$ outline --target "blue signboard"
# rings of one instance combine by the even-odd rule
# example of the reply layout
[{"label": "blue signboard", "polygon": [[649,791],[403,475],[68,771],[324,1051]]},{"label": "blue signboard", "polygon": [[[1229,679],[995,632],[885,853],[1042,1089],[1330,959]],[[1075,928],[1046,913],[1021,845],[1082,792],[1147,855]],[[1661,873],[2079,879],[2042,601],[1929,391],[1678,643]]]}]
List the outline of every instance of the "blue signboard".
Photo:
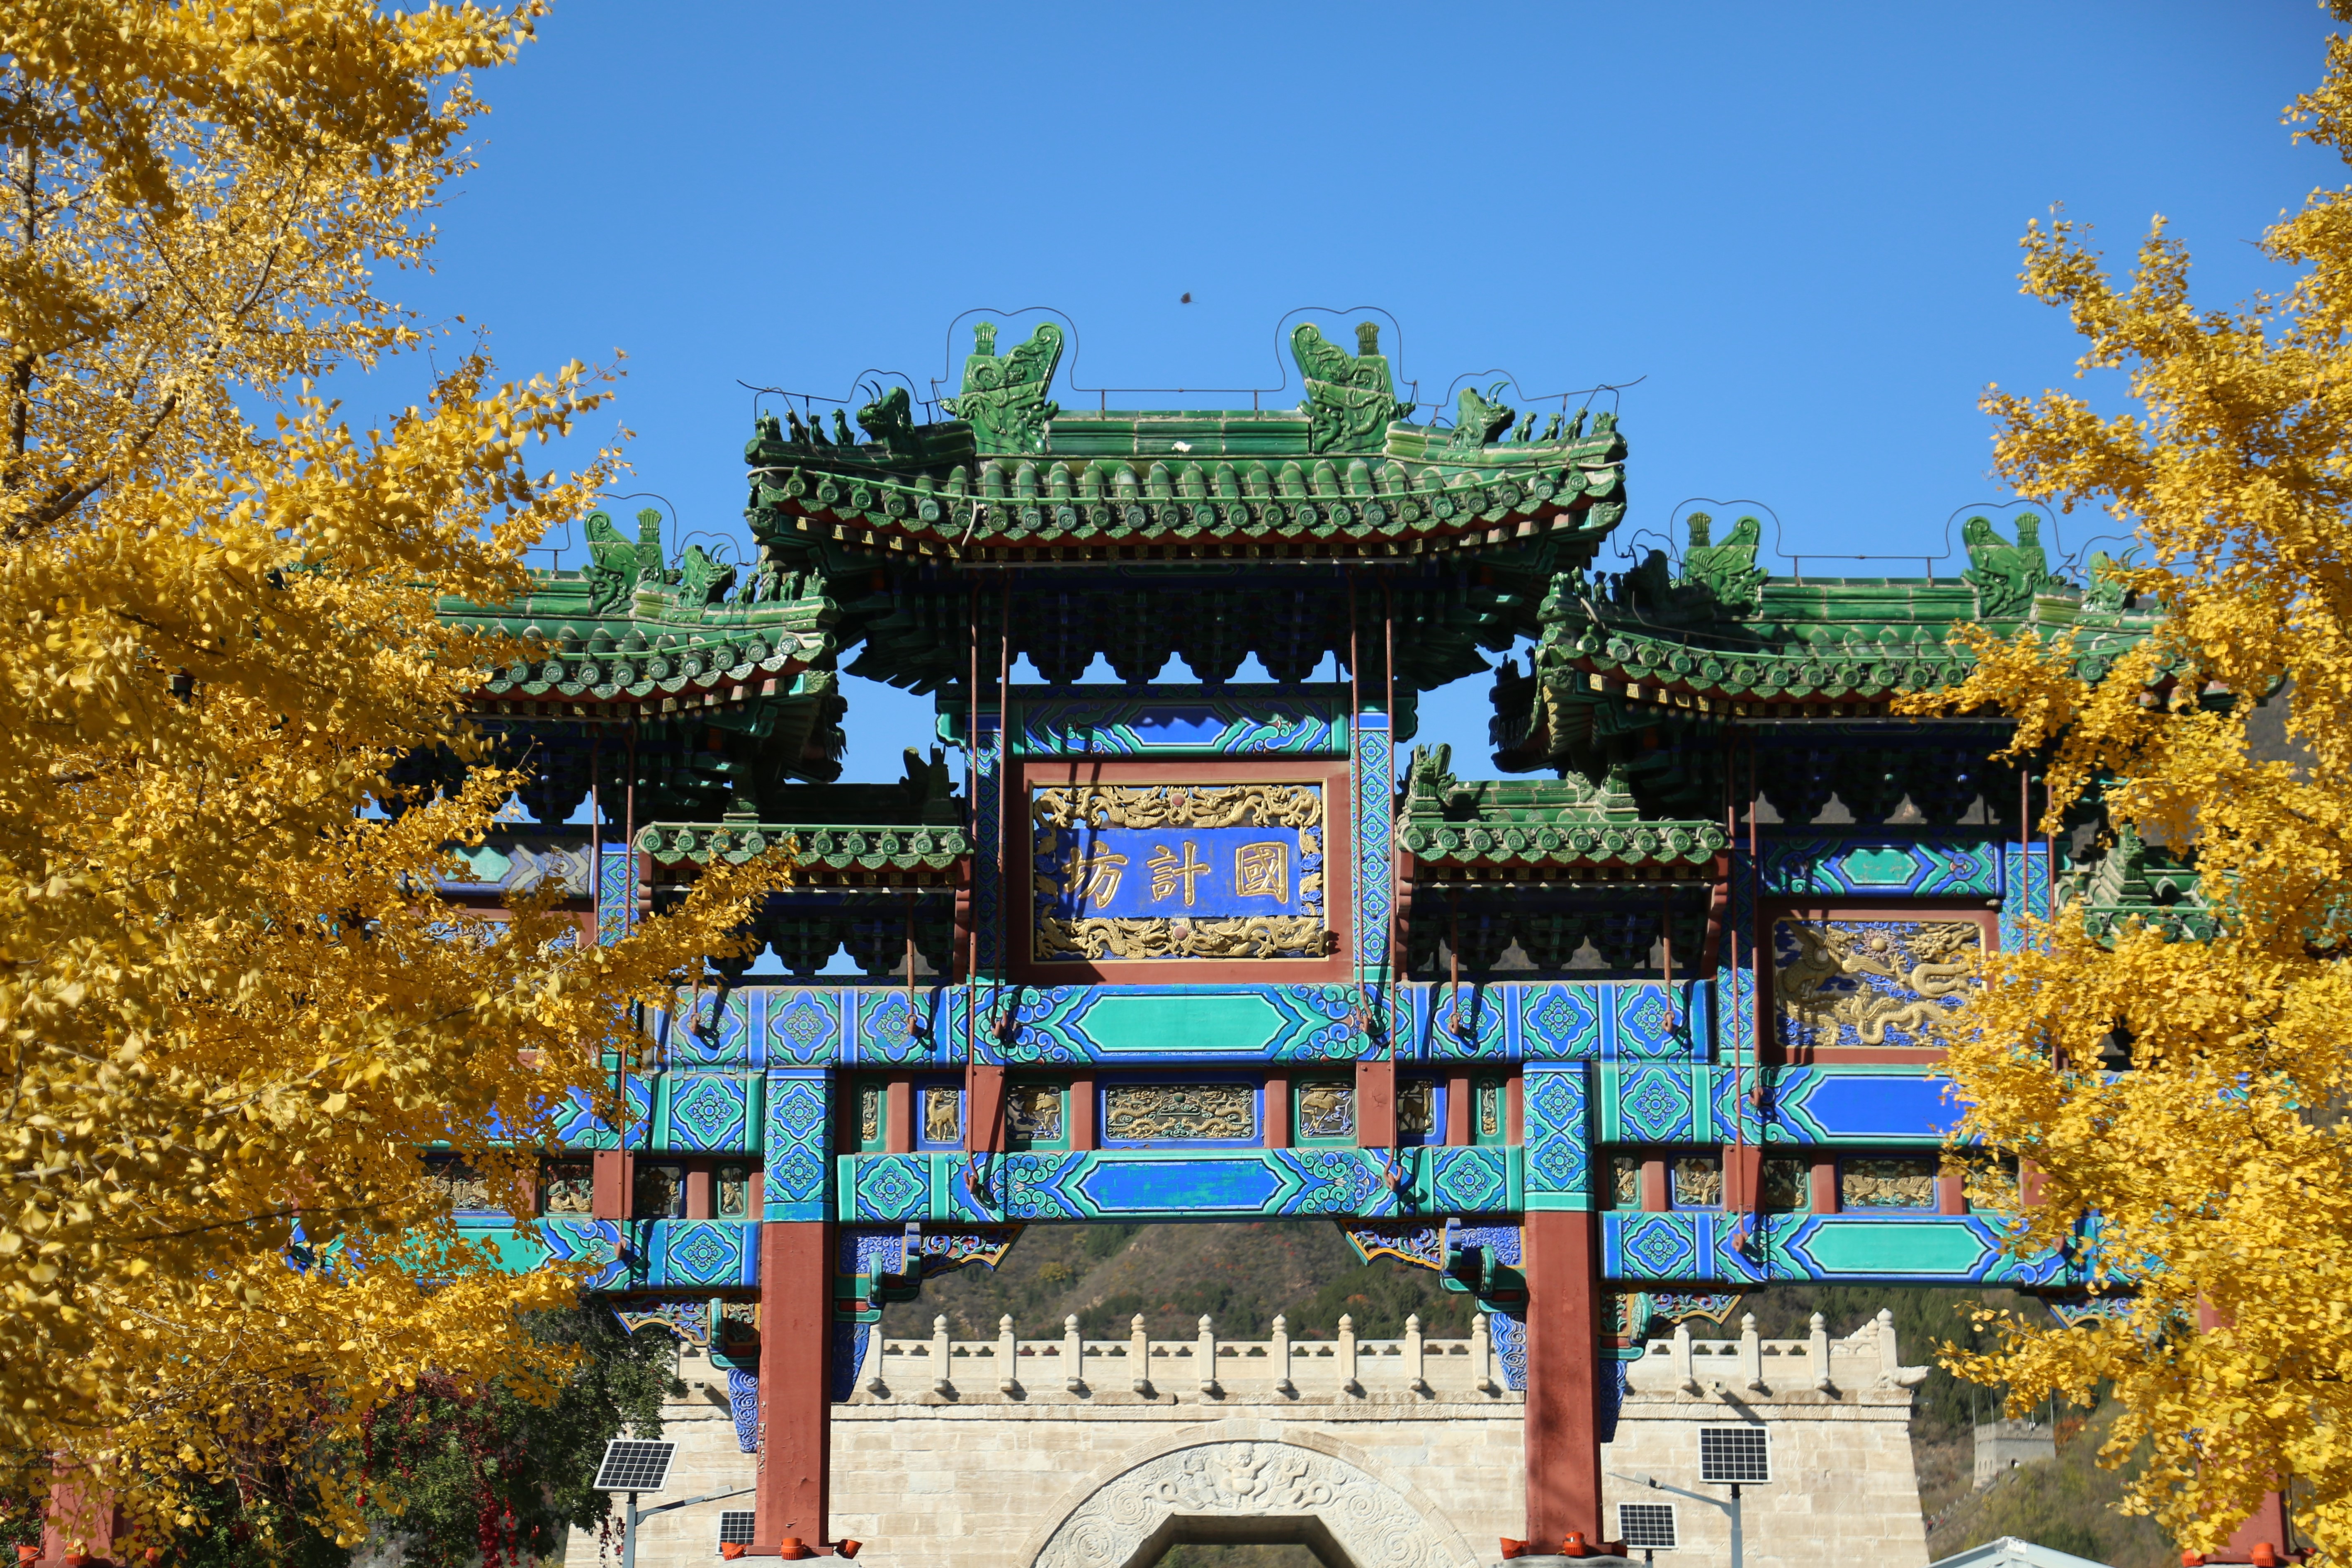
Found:
[{"label": "blue signboard", "polygon": [[1061,920],[1319,914],[1323,901],[1320,830],[1255,826],[1204,827],[1170,826],[1143,828],[1084,826],[1045,829],[1037,838],[1036,870],[1045,910]]}]

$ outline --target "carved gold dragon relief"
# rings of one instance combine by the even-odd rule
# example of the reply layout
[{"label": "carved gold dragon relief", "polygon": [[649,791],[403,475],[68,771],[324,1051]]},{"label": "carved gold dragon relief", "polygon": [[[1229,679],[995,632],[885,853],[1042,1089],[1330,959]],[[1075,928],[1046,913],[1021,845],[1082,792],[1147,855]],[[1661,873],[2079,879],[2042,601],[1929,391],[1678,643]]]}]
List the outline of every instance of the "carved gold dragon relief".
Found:
[{"label": "carved gold dragon relief", "polygon": [[[1319,918],[1311,916],[1204,917],[1192,919],[1096,918],[1070,921],[1041,913],[1036,923],[1034,954],[1037,959],[1066,958],[1112,959],[1322,957],[1329,952],[1331,938]],[[1042,883],[1041,894],[1059,890]]]},{"label": "carved gold dragon relief", "polygon": [[[1922,922],[1902,935],[1882,925],[1851,929],[1786,920],[1780,926],[1797,942],[1797,956],[1776,971],[1776,1001],[1784,1018],[1796,1025],[1820,1030],[1832,1042],[1849,1026],[1863,1046],[1883,1046],[1891,1028],[1914,1033],[1948,1011],[1949,1002],[1978,972],[1983,933],[1977,922],[1963,921]],[[1909,999],[1860,983],[1864,974],[1893,982],[1912,994]]]},{"label": "carved gold dragon relief", "polygon": [[1184,826],[1206,828],[1243,826],[1276,826],[1297,828],[1319,827],[1322,820],[1322,791],[1318,785],[1283,784],[1120,786],[1086,785],[1037,787],[1033,796],[1032,819],[1040,827],[1129,827]]}]

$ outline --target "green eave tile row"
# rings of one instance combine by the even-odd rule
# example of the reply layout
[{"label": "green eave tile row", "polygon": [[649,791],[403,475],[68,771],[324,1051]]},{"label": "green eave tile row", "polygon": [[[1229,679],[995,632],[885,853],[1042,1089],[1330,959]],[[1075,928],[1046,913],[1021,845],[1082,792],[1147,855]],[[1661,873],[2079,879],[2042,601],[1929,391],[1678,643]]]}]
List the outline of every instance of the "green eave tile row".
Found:
[{"label": "green eave tile row", "polygon": [[492,677],[480,689],[490,696],[589,698],[598,700],[641,700],[689,693],[776,696],[798,695],[799,679],[807,667],[796,638],[792,652],[768,652],[764,640],[753,637],[740,643],[730,640],[671,650],[648,650],[638,654],[562,651],[533,666],[519,662]]},{"label": "green eave tile row", "polygon": [[[1633,684],[1654,684],[1740,699],[1872,698],[1954,685],[1965,679],[1974,661],[1963,652],[1920,644],[1897,648],[1854,645],[1783,654],[1755,650],[1717,650],[1619,630],[1559,637],[1548,647],[1573,662],[1574,669],[1549,668],[1546,676],[1579,686],[1579,676],[1612,676]],[[2087,679],[2097,679],[2134,637],[2114,637],[2093,639],[2083,650],[2076,668]]]},{"label": "green eave tile row", "polygon": [[1612,675],[1632,683],[1653,683],[1738,698],[1870,697],[1953,685],[1965,679],[1971,661],[1943,650],[1807,651],[1801,654],[1709,650],[1660,638],[1619,633],[1604,636],[1589,632],[1571,640],[1563,638],[1553,646],[1574,661],[1575,670],[1546,672],[1576,682],[1577,674]]},{"label": "green eave tile row", "polygon": [[730,823],[718,825],[652,824],[639,831],[634,846],[661,865],[741,863],[776,847],[788,847],[797,864],[837,869],[947,869],[971,852],[971,839],[964,827],[949,825],[883,826],[824,826]]},{"label": "green eave tile row", "polygon": [[[1402,467],[1384,463],[1377,479],[1361,458],[1350,459],[1344,482],[1329,460],[1315,461],[1311,474],[1294,462],[1257,486],[1272,493],[1213,493],[1202,465],[1185,465],[1181,492],[1165,464],[1154,463],[1145,477],[1126,467],[1102,494],[1059,496],[1041,486],[1031,462],[984,462],[978,491],[936,488],[927,475],[910,483],[795,468],[762,474],[756,493],[759,506],[846,534],[853,530],[914,543],[919,553],[934,553],[971,542],[1024,544],[1296,539],[1397,542],[1475,535],[1484,542],[1500,529],[1512,537],[1580,527],[1597,507],[1591,523],[1613,525],[1621,510],[1622,469],[1614,465],[1486,474],[1457,473],[1449,483],[1429,469],[1412,485]],[[1218,489],[1231,488],[1232,468],[1221,467]]]},{"label": "green eave tile row", "polygon": [[1496,861],[1568,863],[1612,861],[1633,864],[1666,862],[1702,863],[1722,851],[1728,842],[1720,825],[1706,821],[1604,822],[1595,821],[1539,824],[1523,821],[1430,822],[1408,819],[1400,825],[1399,837],[1402,847],[1423,862],[1481,862]]},{"label": "green eave tile row", "polygon": [[2136,924],[2161,932],[2168,941],[2210,942],[2219,933],[2220,922],[2213,910],[2196,905],[2068,905],[2065,913],[2079,913],[2087,932],[2098,941],[2109,941]]}]

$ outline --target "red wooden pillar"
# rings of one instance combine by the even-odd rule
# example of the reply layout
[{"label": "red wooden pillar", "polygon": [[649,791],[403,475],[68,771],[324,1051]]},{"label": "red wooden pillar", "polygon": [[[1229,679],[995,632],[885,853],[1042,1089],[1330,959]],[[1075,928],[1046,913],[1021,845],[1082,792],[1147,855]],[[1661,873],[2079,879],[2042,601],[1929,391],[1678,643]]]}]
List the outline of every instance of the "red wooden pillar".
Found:
[{"label": "red wooden pillar", "polygon": [[832,1225],[822,1221],[766,1222],[761,1228],[761,1332],[759,1399],[761,1433],[755,1521],[756,1552],[773,1555],[784,1537],[793,1537],[813,1547],[827,1538]]},{"label": "red wooden pillar", "polygon": [[123,1532],[124,1521],[110,1495],[88,1484],[87,1473],[78,1464],[60,1456],[53,1471],[48,1509],[43,1525],[39,1568],[62,1568],[69,1552],[79,1551],[100,1563],[111,1561],[117,1537]]},{"label": "red wooden pillar", "polygon": [[884,1152],[894,1153],[909,1153],[915,1147],[916,1099],[912,1083],[903,1077],[891,1079],[885,1089]]},{"label": "red wooden pillar", "polygon": [[611,1221],[628,1218],[631,1210],[634,1156],[622,1150],[595,1152],[592,1164],[592,1217]]},{"label": "red wooden pillar", "polygon": [[1528,1541],[1535,1551],[1556,1551],[1570,1531],[1581,1531],[1589,1542],[1602,1540],[1599,1424],[1599,1299],[1595,1216],[1590,1212],[1534,1211],[1524,1215],[1524,1249],[1528,1291],[1525,1423]]},{"label": "red wooden pillar", "polygon": [[1290,1147],[1292,1128],[1291,1081],[1288,1073],[1277,1069],[1269,1071],[1264,1079],[1262,1110],[1263,1130],[1262,1145],[1269,1150]]},{"label": "red wooden pillar", "polygon": [[1359,1147],[1391,1148],[1397,1144],[1396,1118],[1396,1068],[1393,1060],[1360,1060],[1356,1065],[1356,1110]]},{"label": "red wooden pillar", "polygon": [[971,1103],[967,1108],[964,1145],[968,1152],[1001,1152],[1006,1146],[1005,1102],[1007,1091],[1006,1070],[1002,1065],[974,1065],[970,1070]]}]

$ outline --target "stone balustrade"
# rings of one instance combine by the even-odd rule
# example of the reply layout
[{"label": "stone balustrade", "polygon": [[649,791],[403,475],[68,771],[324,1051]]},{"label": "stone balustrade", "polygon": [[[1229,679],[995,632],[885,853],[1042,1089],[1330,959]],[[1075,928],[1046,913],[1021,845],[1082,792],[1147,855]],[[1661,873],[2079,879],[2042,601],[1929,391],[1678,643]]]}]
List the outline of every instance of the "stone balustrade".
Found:
[{"label": "stone balustrade", "polygon": [[1469,1339],[1424,1338],[1417,1316],[1409,1319],[1402,1339],[1360,1339],[1345,1316],[1335,1340],[1294,1340],[1278,1316],[1267,1340],[1221,1340],[1206,1315],[1192,1340],[1150,1340],[1139,1314],[1124,1340],[1085,1340],[1072,1316],[1059,1340],[1018,1340],[1007,1316],[993,1341],[953,1341],[940,1317],[929,1340],[870,1338],[850,1404],[923,1402],[984,1403],[1261,1403],[1390,1404],[1469,1400],[1517,1404],[1523,1396],[1506,1388],[1483,1314],[1478,1314]]},{"label": "stone balustrade", "polygon": [[1627,1385],[1637,1395],[1786,1399],[1811,1394],[1831,1399],[1867,1391],[1909,1390],[1926,1378],[1927,1368],[1901,1366],[1891,1310],[1884,1310],[1849,1336],[1832,1341],[1820,1313],[1813,1314],[1808,1340],[1765,1340],[1758,1337],[1752,1314],[1743,1317],[1740,1338],[1727,1341],[1693,1339],[1687,1322],[1678,1323],[1671,1339],[1648,1341],[1645,1354],[1630,1364]]}]

